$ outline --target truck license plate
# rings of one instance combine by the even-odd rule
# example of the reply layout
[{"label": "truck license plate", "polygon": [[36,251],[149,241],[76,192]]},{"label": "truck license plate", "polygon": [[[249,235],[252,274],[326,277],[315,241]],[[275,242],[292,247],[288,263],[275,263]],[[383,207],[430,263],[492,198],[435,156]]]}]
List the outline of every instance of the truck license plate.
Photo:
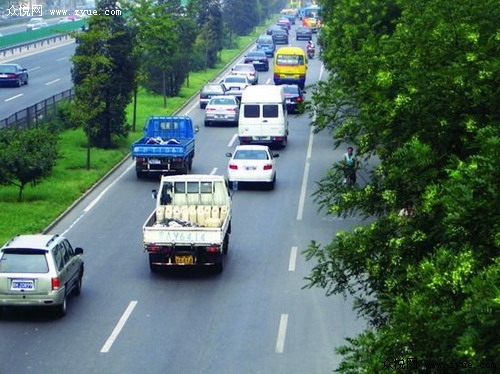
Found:
[{"label": "truck license plate", "polygon": [[191,265],[194,263],[194,259],[192,255],[186,255],[182,256],[175,256],[175,263],[181,265]]},{"label": "truck license plate", "polygon": [[152,165],[156,165],[161,164],[161,161],[158,159],[148,159],[148,163]]}]

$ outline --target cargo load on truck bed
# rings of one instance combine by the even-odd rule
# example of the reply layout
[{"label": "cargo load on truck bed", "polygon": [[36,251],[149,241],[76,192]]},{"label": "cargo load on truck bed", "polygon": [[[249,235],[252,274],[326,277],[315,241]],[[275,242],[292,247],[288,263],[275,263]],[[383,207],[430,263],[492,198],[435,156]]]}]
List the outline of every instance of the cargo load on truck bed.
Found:
[{"label": "cargo load on truck bed", "polygon": [[231,228],[231,199],[225,177],[217,175],[193,175],[162,176],[159,191],[153,190],[153,195],[156,200],[156,207],[143,226],[143,234],[144,250],[149,253],[150,270],[155,272],[163,267],[174,266],[203,266],[212,265],[219,272],[223,271],[224,255],[227,253]]},{"label": "cargo load on truck bed", "polygon": [[136,162],[135,168],[137,177],[142,178],[148,175],[155,174],[159,175],[170,174],[185,174],[191,169],[195,153],[195,135],[196,129],[190,117],[186,116],[152,116],[147,119],[144,131],[144,137],[132,144],[132,148],[131,153]]}]

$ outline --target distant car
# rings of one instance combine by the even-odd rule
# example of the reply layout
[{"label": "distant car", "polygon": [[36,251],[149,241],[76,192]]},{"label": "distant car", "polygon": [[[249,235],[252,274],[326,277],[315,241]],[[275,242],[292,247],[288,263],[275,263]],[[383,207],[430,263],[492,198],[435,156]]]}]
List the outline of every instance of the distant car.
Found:
[{"label": "distant car", "polygon": [[289,19],[287,18],[281,18],[277,21],[277,25],[284,25],[289,31],[291,28],[291,23]]},{"label": "distant car", "polygon": [[271,36],[275,30],[282,30],[284,29],[280,26],[276,24],[269,26],[266,31],[266,34]]},{"label": "distant car", "polygon": [[275,49],[276,49],[272,36],[265,34],[267,35],[262,35],[257,39],[256,44],[256,49],[264,51],[268,57],[274,57]]},{"label": "distant car", "polygon": [[228,182],[230,188],[234,187],[234,182],[259,182],[268,184],[270,189],[274,189],[276,178],[276,167],[275,158],[279,157],[280,154],[272,153],[269,147],[264,145],[241,145],[236,147],[234,153],[227,152],[225,156],[230,157],[227,170]]},{"label": "distant car", "polygon": [[215,96],[211,98],[205,109],[204,123],[206,127],[219,123],[228,123],[237,126],[238,124],[240,103],[238,98],[230,95],[226,95],[224,96]]},{"label": "distant car", "polygon": [[225,95],[225,94],[227,90],[226,90],[225,86],[219,83],[212,82],[204,85],[204,86],[201,90],[199,96],[199,108],[204,109],[212,97],[220,95]]},{"label": "distant car", "polygon": [[273,30],[272,37],[275,44],[288,44],[289,42],[288,35],[286,31],[284,30]]},{"label": "distant car", "polygon": [[10,63],[8,64],[0,64],[0,85],[7,85],[20,87],[23,85],[27,85],[29,78],[27,70],[18,64]]},{"label": "distant car", "polygon": [[259,77],[256,69],[253,65],[249,64],[236,64],[231,70],[231,74],[236,75],[244,75],[248,78],[249,82],[253,85],[258,84]]},{"label": "distant car", "polygon": [[244,59],[244,63],[249,64],[253,64],[254,68],[258,71],[269,71],[269,61],[267,55],[264,51],[260,50],[253,50],[255,51],[250,51],[246,54]]},{"label": "distant car", "polygon": [[34,17],[36,18],[31,18],[29,22],[26,25],[26,30],[28,31],[32,31],[40,29],[48,26],[48,25],[43,18],[39,17]]},{"label": "distant car", "polygon": [[74,248],[66,237],[55,235],[38,234],[36,235],[17,235],[4,245],[0,250],[0,308],[7,306],[37,306],[54,309],[60,317],[66,314],[67,297],[71,294],[79,295],[81,290],[84,271],[83,249],[78,247]]},{"label": "distant car", "polygon": [[311,29],[307,27],[303,26],[299,26],[296,30],[296,40],[312,40],[312,34],[313,34]]},{"label": "distant car", "polygon": [[247,87],[251,85],[251,84],[246,75],[229,75],[224,78],[221,82],[226,88],[226,95],[231,95],[235,96],[239,99],[241,99],[243,90]]},{"label": "distant car", "polygon": [[304,96],[305,92],[298,85],[294,84],[286,85],[282,85],[285,96],[287,111],[290,113],[303,113],[303,108],[302,106],[305,100]]}]

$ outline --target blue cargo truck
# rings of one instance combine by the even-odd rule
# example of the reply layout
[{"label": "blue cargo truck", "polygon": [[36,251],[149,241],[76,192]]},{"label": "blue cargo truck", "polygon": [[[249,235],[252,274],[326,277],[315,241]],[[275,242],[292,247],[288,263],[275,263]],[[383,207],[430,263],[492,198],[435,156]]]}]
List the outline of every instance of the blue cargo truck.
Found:
[{"label": "blue cargo truck", "polygon": [[183,174],[187,174],[191,170],[193,160],[195,153],[195,138],[196,128],[193,123],[192,119],[188,116],[152,116],[147,119],[144,131],[144,137],[132,144],[132,158],[135,159],[135,166],[137,178],[143,178],[150,175]]}]

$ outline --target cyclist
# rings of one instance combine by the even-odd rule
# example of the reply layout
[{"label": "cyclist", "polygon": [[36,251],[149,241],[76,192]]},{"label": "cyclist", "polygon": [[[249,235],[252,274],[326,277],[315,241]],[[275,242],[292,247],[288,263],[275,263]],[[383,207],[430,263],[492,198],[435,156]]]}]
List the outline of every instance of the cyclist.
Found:
[{"label": "cyclist", "polygon": [[354,186],[356,183],[356,169],[359,168],[360,162],[358,157],[354,155],[354,151],[353,147],[348,147],[346,152],[343,156],[342,160],[342,164],[344,172],[344,183],[346,183],[350,186]]}]

